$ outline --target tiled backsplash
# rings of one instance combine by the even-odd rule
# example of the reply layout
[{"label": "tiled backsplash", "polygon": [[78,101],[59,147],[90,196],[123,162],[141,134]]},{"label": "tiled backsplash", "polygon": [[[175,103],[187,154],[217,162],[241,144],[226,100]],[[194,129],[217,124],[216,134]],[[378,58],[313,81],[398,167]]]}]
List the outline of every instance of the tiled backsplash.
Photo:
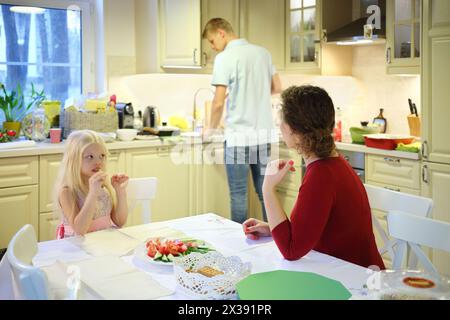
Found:
[{"label": "tiled backsplash", "polygon": [[[343,130],[347,133],[350,126],[360,126],[360,121],[370,121],[377,116],[380,108],[386,109],[384,114],[388,121],[388,133],[405,134],[409,133],[406,117],[409,113],[407,98],[411,98],[417,105],[420,111],[420,76],[404,77],[387,75],[384,59],[384,45],[375,46],[354,48],[353,76],[323,76],[281,75],[283,86],[310,84],[320,86],[327,90],[332,98],[336,107],[340,107],[343,115]],[[120,101],[127,102],[133,102],[136,110],[140,110],[149,105],[157,106],[160,110],[163,120],[173,114],[188,116],[192,114],[194,99],[194,93],[200,88],[210,88],[211,75],[171,74],[143,74],[109,79],[109,91],[118,95]],[[206,101],[212,99],[212,94],[205,90],[198,94],[197,101],[197,106],[202,107]],[[274,104],[279,99],[274,96]]]}]

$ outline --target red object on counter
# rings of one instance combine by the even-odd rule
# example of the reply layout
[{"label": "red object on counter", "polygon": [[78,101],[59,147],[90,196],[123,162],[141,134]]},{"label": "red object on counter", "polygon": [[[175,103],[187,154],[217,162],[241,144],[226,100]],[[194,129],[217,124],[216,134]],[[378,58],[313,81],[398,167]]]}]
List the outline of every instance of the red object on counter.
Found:
[{"label": "red object on counter", "polygon": [[414,137],[410,137],[394,136],[379,134],[372,135],[368,135],[364,136],[365,144],[368,147],[381,149],[388,150],[395,150],[399,143],[408,144],[412,143],[414,141]]}]

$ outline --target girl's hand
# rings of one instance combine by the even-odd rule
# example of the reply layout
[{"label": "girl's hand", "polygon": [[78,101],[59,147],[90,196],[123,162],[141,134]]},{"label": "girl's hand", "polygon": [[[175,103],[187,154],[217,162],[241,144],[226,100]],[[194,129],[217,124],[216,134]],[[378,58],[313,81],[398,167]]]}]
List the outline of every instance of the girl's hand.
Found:
[{"label": "girl's hand", "polygon": [[116,174],[111,177],[111,184],[116,191],[117,192],[125,191],[128,184],[129,178],[127,175],[123,174]]},{"label": "girl's hand", "polygon": [[271,236],[270,228],[268,223],[252,218],[250,218],[243,223],[243,230],[248,239],[254,240],[258,240],[261,237],[267,237]]},{"label": "girl's hand", "polygon": [[291,160],[288,161],[284,160],[274,160],[269,163],[266,169],[266,171],[263,186],[263,190],[273,190],[285,177],[288,172],[294,172],[297,170],[293,166],[295,161]]},{"label": "girl's hand", "polygon": [[100,171],[96,173],[89,178],[89,192],[98,193],[102,188],[106,180],[107,176],[108,175],[104,172]]}]

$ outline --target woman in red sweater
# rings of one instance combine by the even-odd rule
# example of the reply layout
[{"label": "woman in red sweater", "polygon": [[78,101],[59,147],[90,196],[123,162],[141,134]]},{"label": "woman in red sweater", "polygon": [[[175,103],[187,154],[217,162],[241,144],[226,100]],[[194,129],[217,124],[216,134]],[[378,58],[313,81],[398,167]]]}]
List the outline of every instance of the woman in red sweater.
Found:
[{"label": "woman in red sweater", "polygon": [[244,231],[250,239],[256,239],[262,236],[272,236],[280,251],[287,260],[297,260],[314,250],[366,267],[375,266],[384,269],[383,261],[377,249],[372,228],[371,211],[364,186],[349,164],[336,150],[332,133],[335,121],[334,105],[327,92],[320,88],[311,86],[289,87],[282,95],[283,102],[281,131],[285,142],[289,148],[295,148],[304,158],[307,167],[297,199],[289,220],[281,205],[276,193],[276,187],[290,171],[295,170],[293,161],[277,160],[270,163],[267,168],[263,186],[264,201],[268,219],[268,223],[253,219],[246,220],[243,225]]}]

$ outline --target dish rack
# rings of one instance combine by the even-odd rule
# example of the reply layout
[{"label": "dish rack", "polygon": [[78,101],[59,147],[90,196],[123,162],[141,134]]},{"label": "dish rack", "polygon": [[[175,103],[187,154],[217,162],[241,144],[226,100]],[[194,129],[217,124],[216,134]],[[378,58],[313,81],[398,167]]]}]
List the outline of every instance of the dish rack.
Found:
[{"label": "dish rack", "polygon": [[[178,287],[186,294],[200,299],[217,300],[222,300],[237,299],[236,284],[251,273],[251,264],[242,262],[238,256],[225,257],[218,252],[214,251],[206,254],[192,253],[188,255],[174,260],[174,273]],[[223,272],[223,274],[211,277],[207,277],[194,271],[204,267],[210,267]]]}]

